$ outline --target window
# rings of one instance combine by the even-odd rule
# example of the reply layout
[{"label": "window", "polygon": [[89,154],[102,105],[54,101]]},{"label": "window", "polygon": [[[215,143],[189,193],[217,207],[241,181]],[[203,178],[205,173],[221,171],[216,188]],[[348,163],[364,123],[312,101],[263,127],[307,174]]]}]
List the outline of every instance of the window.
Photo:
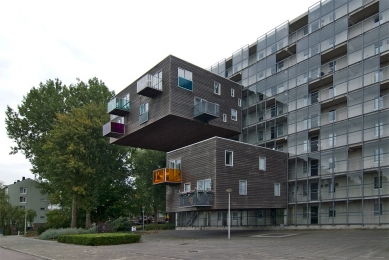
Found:
[{"label": "window", "polygon": [[375,98],[374,101],[374,110],[379,110],[383,108],[383,100],[382,96]]},{"label": "window", "polygon": [[20,197],[20,202],[22,203],[26,203],[26,197]]},{"label": "window", "polygon": [[383,149],[381,148],[379,149],[375,149],[374,152],[374,161],[375,163],[382,162],[383,160]]},{"label": "window", "polygon": [[329,158],[329,169],[331,169],[335,168],[335,163],[333,159],[334,158]]},{"label": "window", "polygon": [[181,159],[176,159],[174,160],[170,160],[169,163],[169,168],[172,169],[181,169]]},{"label": "window", "polygon": [[214,82],[214,93],[218,95],[222,94],[221,93],[221,84],[217,82]]},{"label": "window", "polygon": [[318,30],[320,25],[319,24],[319,20],[316,21],[311,24],[311,32],[313,32],[317,30]]},{"label": "window", "polygon": [[306,219],[308,215],[307,208],[308,207],[303,207],[303,218]]},{"label": "window", "polygon": [[27,188],[20,188],[20,193],[22,194],[26,194],[27,192]]},{"label": "window", "polygon": [[334,122],[336,119],[336,111],[335,110],[331,110],[330,112],[329,110],[329,122]]},{"label": "window", "polygon": [[44,216],[40,216],[41,219],[44,219],[46,217]]},{"label": "window", "polygon": [[266,158],[262,157],[259,157],[259,170],[266,170]]},{"label": "window", "polygon": [[178,86],[191,91],[193,90],[192,73],[192,72],[179,68],[178,69]]},{"label": "window", "polygon": [[329,209],[329,217],[333,217],[331,216],[336,217],[336,211],[334,207],[332,206],[330,206]]},{"label": "window", "polygon": [[227,122],[227,114],[223,114],[223,122]]},{"label": "window", "polygon": [[201,180],[197,181],[197,190],[200,191],[206,191],[211,190],[211,179],[204,179],[206,180]]},{"label": "window", "polygon": [[238,99],[238,106],[241,107],[242,105],[241,99],[239,97]]},{"label": "window", "polygon": [[245,180],[239,180],[239,195],[247,195],[247,181]]},{"label": "window", "polygon": [[40,199],[40,202],[46,202],[46,199]]},{"label": "window", "polygon": [[271,118],[275,117],[276,115],[276,107],[274,106],[273,105],[270,109],[271,114]]},{"label": "window", "polygon": [[238,212],[237,211],[233,211],[232,214],[232,220],[238,220]]},{"label": "window", "polygon": [[258,132],[258,139],[259,141],[263,141],[263,131],[259,131],[261,132]]},{"label": "window", "polygon": [[302,167],[303,173],[305,176],[307,174],[308,170],[308,162],[307,161],[303,161]]},{"label": "window", "polygon": [[40,208],[41,211],[45,211],[45,208]]},{"label": "window", "polygon": [[329,90],[329,98],[333,98],[336,94],[336,89],[334,87],[330,87]]},{"label": "window", "polygon": [[309,142],[308,140],[304,140],[303,143],[303,152],[306,153],[308,152],[308,148]]},{"label": "window", "polygon": [[278,137],[283,135],[284,134],[283,131],[284,127],[283,129],[283,124],[279,124],[277,127],[277,135]]},{"label": "window", "polygon": [[329,187],[329,193],[335,193],[335,183],[330,180]]},{"label": "window", "polygon": [[278,145],[277,148],[278,151],[283,151],[283,145],[281,144],[282,145]]},{"label": "window", "polygon": [[374,216],[377,216],[382,215],[382,203],[375,203],[374,206]]},{"label": "window", "polygon": [[25,206],[20,206],[20,209],[25,209]]},{"label": "window", "polygon": [[274,196],[280,196],[280,184],[278,183],[274,183]]},{"label": "window", "polygon": [[145,103],[144,105],[143,103],[140,107],[140,115],[144,114],[144,113],[148,112],[149,107],[148,104],[149,103]]},{"label": "window", "polygon": [[233,152],[231,151],[227,151],[226,149],[225,154],[225,165],[228,166],[233,166]]},{"label": "window", "polygon": [[330,133],[332,134],[329,134],[329,147],[335,147],[336,145],[336,136],[335,132],[334,134]]},{"label": "window", "polygon": [[237,121],[237,110],[233,109],[231,109],[231,120],[236,121]]},{"label": "window", "polygon": [[383,136],[383,124],[382,122],[380,123],[376,123],[375,125],[374,136],[376,137]]},{"label": "window", "polygon": [[234,97],[235,96],[235,92],[234,89],[231,89],[231,97]]},{"label": "window", "polygon": [[184,186],[184,192],[189,192],[191,189],[191,183],[185,183]]},{"label": "window", "polygon": [[308,119],[307,118],[303,119],[303,123],[302,121],[303,126],[303,130],[309,129],[308,128]]},{"label": "window", "polygon": [[381,190],[382,188],[382,176],[378,177],[374,177],[374,189],[376,190],[380,188]]},{"label": "window", "polygon": [[308,185],[307,184],[303,184],[303,196],[307,196],[308,190]]},{"label": "window", "polygon": [[217,216],[217,220],[220,221],[221,221],[222,217],[222,212],[218,211]]},{"label": "window", "polygon": [[257,218],[263,218],[263,214],[264,216],[263,211],[261,208],[260,210],[255,211],[257,212]]}]

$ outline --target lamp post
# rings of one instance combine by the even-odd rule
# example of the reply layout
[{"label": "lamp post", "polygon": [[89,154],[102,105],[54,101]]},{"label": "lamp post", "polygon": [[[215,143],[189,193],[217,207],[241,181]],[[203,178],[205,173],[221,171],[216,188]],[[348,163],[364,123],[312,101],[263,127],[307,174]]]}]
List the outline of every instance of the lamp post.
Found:
[{"label": "lamp post", "polygon": [[228,192],[228,239],[230,239],[230,226],[231,222],[230,224],[231,219],[230,212],[230,195],[232,191],[232,189],[230,188],[225,191]]},{"label": "lamp post", "polygon": [[144,212],[145,208],[146,207],[142,206],[142,221],[143,225],[142,223],[143,227],[143,232],[144,230]]}]

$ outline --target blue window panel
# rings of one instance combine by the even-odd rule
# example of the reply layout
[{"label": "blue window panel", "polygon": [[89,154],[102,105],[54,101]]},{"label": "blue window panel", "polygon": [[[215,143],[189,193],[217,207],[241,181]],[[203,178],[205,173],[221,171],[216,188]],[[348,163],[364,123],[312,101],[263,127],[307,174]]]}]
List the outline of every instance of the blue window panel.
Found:
[{"label": "blue window panel", "polygon": [[180,77],[178,77],[178,85],[181,87],[191,91],[193,90],[193,82],[184,78]]}]

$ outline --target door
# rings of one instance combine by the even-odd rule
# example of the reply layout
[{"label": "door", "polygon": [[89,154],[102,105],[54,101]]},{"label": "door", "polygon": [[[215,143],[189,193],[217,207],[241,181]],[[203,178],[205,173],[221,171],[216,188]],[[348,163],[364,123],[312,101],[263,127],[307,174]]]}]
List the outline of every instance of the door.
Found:
[{"label": "door", "polygon": [[276,220],[276,209],[271,209],[271,224],[275,226],[277,225]]},{"label": "door", "polygon": [[310,189],[311,194],[310,199],[313,200],[318,200],[318,183],[311,183],[311,191]]},{"label": "door", "polygon": [[311,95],[311,104],[314,104],[318,102],[318,91],[314,91],[316,92],[312,92]]},{"label": "door", "polygon": [[311,224],[318,224],[318,207],[316,206],[311,206]]},{"label": "door", "polygon": [[311,152],[319,151],[318,150],[318,136],[314,136],[316,137],[312,137],[311,140]]}]

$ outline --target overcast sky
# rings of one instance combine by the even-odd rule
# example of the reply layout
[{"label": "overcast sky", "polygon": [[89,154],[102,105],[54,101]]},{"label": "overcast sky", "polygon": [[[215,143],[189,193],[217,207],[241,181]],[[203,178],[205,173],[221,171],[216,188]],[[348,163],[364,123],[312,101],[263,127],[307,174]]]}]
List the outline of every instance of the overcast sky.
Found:
[{"label": "overcast sky", "polygon": [[77,82],[76,78],[86,81],[94,76],[105,82],[109,89],[117,93],[167,56],[171,54],[201,67],[207,68],[244,46],[252,43],[260,36],[286,21],[291,20],[308,10],[318,0],[237,0],[155,1],[68,1],[10,1],[0,0],[0,181],[9,184],[23,177],[34,178],[30,171],[31,166],[22,154],[9,155],[13,141],[8,138],[5,128],[5,112],[7,104],[15,109],[32,87],[49,79],[59,78],[66,85]]}]

